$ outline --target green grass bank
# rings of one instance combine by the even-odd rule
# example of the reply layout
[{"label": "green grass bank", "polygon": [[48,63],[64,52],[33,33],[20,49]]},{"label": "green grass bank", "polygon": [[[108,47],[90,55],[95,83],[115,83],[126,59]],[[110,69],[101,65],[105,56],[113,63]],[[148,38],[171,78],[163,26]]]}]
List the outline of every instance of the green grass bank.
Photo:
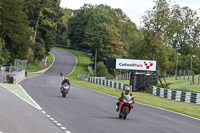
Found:
[{"label": "green grass bank", "polygon": [[26,67],[26,72],[27,70],[28,74],[27,76],[29,77],[37,75],[37,73],[35,73],[43,70],[46,69],[53,63],[54,57],[52,53],[49,53],[48,59],[46,63],[46,65],[44,65],[44,61],[36,61],[32,63],[28,63]]},{"label": "green grass bank", "polygon": [[[162,79],[161,79],[163,84],[164,84],[165,87],[164,88],[173,90],[182,91],[189,92],[193,92],[200,93],[200,84],[198,84],[198,75],[195,75],[195,84],[193,85],[190,84],[190,79],[189,81],[187,76],[185,79],[185,81],[183,77],[180,79],[179,77],[176,81],[175,78],[176,77],[166,77],[166,81],[168,86],[166,86],[165,81]],[[119,82],[129,84],[129,80],[116,80],[114,81]],[[154,86],[161,87],[161,84],[159,83],[156,85]]]}]

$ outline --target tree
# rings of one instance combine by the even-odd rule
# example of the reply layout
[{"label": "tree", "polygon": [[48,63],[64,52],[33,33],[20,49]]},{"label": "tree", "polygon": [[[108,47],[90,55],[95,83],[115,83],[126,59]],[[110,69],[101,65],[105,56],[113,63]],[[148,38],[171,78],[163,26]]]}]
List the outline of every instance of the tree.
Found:
[{"label": "tree", "polygon": [[169,4],[165,1],[167,0],[157,0],[159,1],[155,1],[155,5],[152,10],[146,12],[146,13],[143,17],[143,21],[144,25],[143,27],[146,51],[147,59],[152,59],[157,61],[159,66],[162,71],[164,71],[168,69],[170,64],[169,61],[170,54],[174,53],[173,52],[172,48],[171,50],[169,43],[170,44],[169,40],[170,34],[168,29],[170,26],[170,11]]},{"label": "tree", "polygon": [[[138,58],[139,58],[138,55],[134,54],[130,54],[135,52],[132,51],[137,51],[136,47],[140,46],[141,42],[141,37],[139,40],[140,34],[140,33],[137,28],[135,23],[131,22],[131,21],[128,17],[121,9],[117,8],[112,8],[106,5],[97,5],[96,8],[103,10],[106,15],[112,18],[112,23],[113,27],[118,30],[118,32],[120,35],[121,41],[123,41],[124,49],[129,52],[128,53],[128,58],[133,58],[131,57]],[[124,54],[123,57],[126,57],[127,55],[127,54]]]},{"label": "tree", "polygon": [[6,48],[5,47],[5,43],[0,37],[0,66],[1,64],[5,64],[9,61],[10,57],[10,54]]},{"label": "tree", "polygon": [[[39,0],[25,0],[25,9],[24,9],[29,17],[30,23],[31,21],[30,25],[34,31],[34,35],[33,33],[32,38],[33,41],[32,46],[31,46],[34,52],[35,58],[40,60],[44,58],[49,52],[54,45],[60,40],[61,40],[60,36],[63,36],[64,31],[66,33],[65,27],[62,21],[63,14],[62,11],[59,6],[60,2],[59,0],[47,0],[43,1]],[[63,39],[67,38],[65,37],[66,38],[61,38]]]},{"label": "tree", "polygon": [[109,74],[108,73],[107,69],[103,62],[98,62],[97,65],[97,76],[100,77],[105,77]]},{"label": "tree", "polygon": [[198,47],[199,39],[199,29],[198,27],[199,19],[197,16],[197,15],[196,11],[194,11],[187,7],[180,8],[180,6],[178,5],[174,5],[172,11],[172,22],[174,28],[172,29],[171,27],[171,32],[173,33],[172,44],[173,48],[177,51],[181,53],[186,55],[191,53],[193,48],[197,48]]},{"label": "tree", "polygon": [[60,44],[61,45],[70,46],[69,40],[68,37],[68,26],[67,24],[68,18],[64,15],[66,10],[61,10],[62,12],[60,14],[60,18],[57,23],[57,27],[56,38],[56,43]]},{"label": "tree", "polygon": [[[10,58],[10,54],[5,47],[5,41],[1,39],[3,38],[0,37],[0,66],[2,64],[6,64],[9,60]],[[1,12],[2,12],[1,7],[2,9],[1,3],[0,1],[0,15],[0,17],[2,13]],[[0,24],[1,26],[1,22],[0,20]]]},{"label": "tree", "polygon": [[[72,46],[78,47],[85,48],[94,53],[96,48],[98,49],[98,60],[102,61],[106,61],[108,57],[120,57],[125,56],[127,55],[125,49],[125,42],[126,42],[122,36],[122,29],[124,32],[129,28],[125,25],[127,24],[129,19],[126,16],[121,10],[122,9],[118,9],[112,10],[109,6],[103,5],[98,5],[94,6],[87,4],[85,4],[81,9],[73,13],[75,14],[75,15],[69,19],[69,36]],[[135,28],[130,28],[130,30],[134,29]],[[130,25],[133,24],[129,22]],[[115,18],[115,20],[112,19]],[[127,23],[124,22],[127,21]]]},{"label": "tree", "polygon": [[90,25],[90,23],[87,27],[84,35],[83,42],[84,46],[86,46],[89,51],[95,53],[96,48],[98,52],[98,61],[104,61],[106,60],[108,56],[107,45],[108,44],[110,39],[109,38],[109,34],[106,28],[105,27],[106,23],[104,23],[102,24]]},{"label": "tree", "polygon": [[30,44],[30,40],[29,42],[30,36],[30,32],[29,23],[28,19],[26,15],[23,11],[23,2],[20,0],[8,0],[10,1],[5,0],[1,0],[2,7],[1,11],[0,18],[2,25],[0,26],[1,30],[0,36],[5,42],[5,47],[9,52],[11,55],[11,60],[12,62],[15,58],[26,59],[26,55],[27,55]]},{"label": "tree", "polygon": [[68,24],[68,35],[71,43],[73,47],[87,48],[87,45],[86,47],[84,43],[83,45],[83,40],[85,32],[85,29],[87,25],[88,21],[90,17],[95,11],[93,6],[92,5],[88,5],[86,4],[78,10],[73,12],[74,16],[69,19]]},{"label": "tree", "polygon": [[127,55],[127,52],[125,50],[124,41],[123,43],[122,38],[117,29],[116,29],[112,27],[107,25],[108,26],[105,26],[109,33],[110,39],[110,40],[107,46],[108,51],[109,55],[109,58],[119,58]]}]

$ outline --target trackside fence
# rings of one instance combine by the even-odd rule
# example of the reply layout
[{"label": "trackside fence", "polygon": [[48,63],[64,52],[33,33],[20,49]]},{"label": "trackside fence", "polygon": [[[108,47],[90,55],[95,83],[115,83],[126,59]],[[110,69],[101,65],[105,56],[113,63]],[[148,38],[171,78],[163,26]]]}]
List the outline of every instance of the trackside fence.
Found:
[{"label": "trackside fence", "polygon": [[90,82],[96,84],[102,85],[110,87],[119,89],[123,90],[123,88],[127,85],[129,84],[126,84],[112,81],[110,80],[106,80],[105,78],[99,77],[90,77],[88,78],[88,82]]},{"label": "trackside fence", "polygon": [[193,103],[200,104],[200,93],[187,92],[181,91],[172,90],[163,88],[161,88],[153,86],[152,90],[152,94],[162,97],[169,99],[173,99],[173,100],[185,102],[189,103]]},{"label": "trackside fence", "polygon": [[[190,103],[200,104],[200,93],[188,92],[172,90],[163,88],[158,88],[160,87],[153,86],[152,89],[151,93],[154,95],[159,96],[165,98],[174,100],[179,101]],[[109,80],[104,79],[106,78],[100,77],[89,77],[87,81],[92,83],[106,86],[119,89],[123,90],[123,89],[127,84],[116,82]]]}]

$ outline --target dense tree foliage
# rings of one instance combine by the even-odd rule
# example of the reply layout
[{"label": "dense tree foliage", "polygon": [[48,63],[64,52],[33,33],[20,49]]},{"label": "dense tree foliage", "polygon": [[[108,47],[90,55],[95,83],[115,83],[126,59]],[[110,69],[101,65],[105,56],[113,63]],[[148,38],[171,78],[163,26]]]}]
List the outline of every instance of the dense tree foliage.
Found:
[{"label": "dense tree foliage", "polygon": [[168,28],[171,26],[169,22],[170,16],[170,11],[169,4],[164,0],[160,0],[155,2],[155,5],[152,10],[145,12],[147,13],[143,16],[143,20],[144,26],[143,25],[144,34],[145,46],[147,51],[144,53],[146,53],[146,57],[144,58],[155,60],[157,61],[159,65],[159,69],[163,70],[167,70],[169,68],[170,62],[169,64],[170,59],[169,58],[173,51],[169,45],[169,42],[168,42],[170,35],[169,37]]},{"label": "dense tree foliage", "polygon": [[[64,19],[63,9],[59,8],[60,0],[8,0],[10,1],[5,0],[1,0],[0,13],[0,21],[1,23],[0,28],[0,61],[0,65],[9,62],[13,62],[14,58],[27,59],[31,62],[37,59],[40,60],[44,59],[51,49],[57,42],[63,44],[69,42],[67,36],[67,30],[66,19]],[[3,54],[1,51],[5,51]]]},{"label": "dense tree foliage", "polygon": [[31,48],[33,49],[35,56],[35,58],[37,58],[40,60],[44,58],[44,56],[48,55],[48,54],[51,49],[57,42],[61,37],[62,39],[62,33],[66,31],[63,23],[62,22],[62,17],[63,15],[61,10],[59,7],[60,1],[58,0],[47,0],[43,1],[39,0],[26,0],[25,3],[25,10],[27,14],[29,17],[30,23],[31,21],[30,26],[33,29],[34,33],[32,36],[32,40],[33,42]]},{"label": "dense tree foliage", "polygon": [[193,60],[193,70],[196,74],[200,72],[200,21],[196,11],[194,11],[188,7],[181,7],[177,4],[172,6],[167,0],[156,0],[153,8],[145,12],[143,16],[142,24],[139,29],[126,15],[121,9],[108,6],[103,4],[99,5],[84,4],[79,10],[65,9],[59,8],[60,0],[1,0],[0,5],[0,64],[8,63],[16,58],[27,59],[31,62],[37,59],[40,60],[44,59],[55,44],[58,44],[87,49],[88,51],[94,54],[97,49],[97,61],[101,62],[99,66],[103,66],[108,58],[120,58],[141,59],[156,60],[158,65],[158,70],[174,73],[176,65],[176,61],[177,53],[182,53],[179,57],[179,62],[178,69],[187,70],[190,68],[191,55],[197,56]]},{"label": "dense tree foliage", "polygon": [[[148,58],[158,61],[159,69],[163,71],[169,71],[173,72],[175,69],[176,57],[176,53],[181,53],[180,62],[179,69],[185,69],[189,70],[190,65],[190,61],[191,55],[196,55],[197,58],[193,60],[196,65],[197,60],[200,56],[199,50],[200,50],[199,44],[200,34],[199,27],[200,23],[199,18],[196,11],[194,11],[187,7],[182,7],[182,8],[178,5],[171,5],[165,0],[155,0],[155,5],[152,10],[147,11],[143,17],[143,21],[144,25],[142,28],[144,32],[144,41],[145,41],[143,50],[144,49],[148,51],[144,52],[149,54]],[[196,73],[200,73],[200,68],[197,64],[193,69]]]},{"label": "dense tree foliage", "polygon": [[[93,6],[89,4],[85,4],[82,8],[76,11],[75,10],[74,16],[69,19],[69,36],[71,43],[72,46],[75,46],[87,49],[91,52],[95,53],[95,49],[97,49],[98,53],[98,61],[104,61],[104,63],[107,59],[112,57],[115,58],[119,57],[120,58],[127,56],[126,48],[125,35],[125,30],[131,30],[131,29],[125,26],[128,22],[134,26],[134,24],[130,22],[130,19],[120,10],[122,9],[113,9],[108,6],[104,5],[99,5]],[[135,29],[133,28],[133,30],[137,30]]]},{"label": "dense tree foliage", "polygon": [[8,0],[10,1],[5,0],[1,0],[1,3],[2,5],[0,17],[1,21],[1,31],[0,35],[1,37],[5,42],[5,47],[10,53],[12,58],[9,59],[13,60],[15,58],[26,59],[26,55],[27,55],[30,42],[29,43],[30,33],[29,22],[26,15],[23,11],[23,4],[21,0]]}]

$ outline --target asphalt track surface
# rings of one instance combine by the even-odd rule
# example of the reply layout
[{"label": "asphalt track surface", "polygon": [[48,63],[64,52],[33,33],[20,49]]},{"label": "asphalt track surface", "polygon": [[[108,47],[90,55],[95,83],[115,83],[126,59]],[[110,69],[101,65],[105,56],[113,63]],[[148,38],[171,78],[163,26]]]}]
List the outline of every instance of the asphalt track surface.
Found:
[{"label": "asphalt track surface", "polygon": [[35,108],[29,104],[25,102],[9,91],[9,90],[2,87],[0,87],[0,133],[49,133],[47,132],[51,133],[52,131],[56,133],[63,133],[63,131],[59,128],[57,127],[51,122],[49,120],[45,115],[41,113],[41,111]]},{"label": "asphalt track surface", "polygon": [[[74,85],[72,85],[69,93],[66,98],[62,98],[59,89],[61,80],[62,80],[59,74],[62,70],[65,76],[72,71],[76,63],[76,57],[70,53],[63,51],[54,49],[52,52],[55,56],[55,61],[51,68],[41,75],[24,80],[20,83],[26,91],[42,108],[48,114],[55,119],[65,127],[68,132],[75,133],[195,133],[200,132],[200,120],[195,119],[171,112],[140,104],[135,103],[134,110],[128,115],[126,120],[120,119],[118,118],[118,114],[115,110],[115,105],[118,98],[107,95],[91,90]],[[48,123],[47,121],[47,126],[52,126]],[[45,133],[45,130],[40,132]],[[56,127],[55,123],[52,125]],[[53,131],[52,129],[52,133],[56,133]],[[53,123],[51,120],[48,121]],[[39,116],[42,114],[38,114]],[[47,131],[46,133],[50,133]],[[45,118],[42,119],[46,120]]]}]

